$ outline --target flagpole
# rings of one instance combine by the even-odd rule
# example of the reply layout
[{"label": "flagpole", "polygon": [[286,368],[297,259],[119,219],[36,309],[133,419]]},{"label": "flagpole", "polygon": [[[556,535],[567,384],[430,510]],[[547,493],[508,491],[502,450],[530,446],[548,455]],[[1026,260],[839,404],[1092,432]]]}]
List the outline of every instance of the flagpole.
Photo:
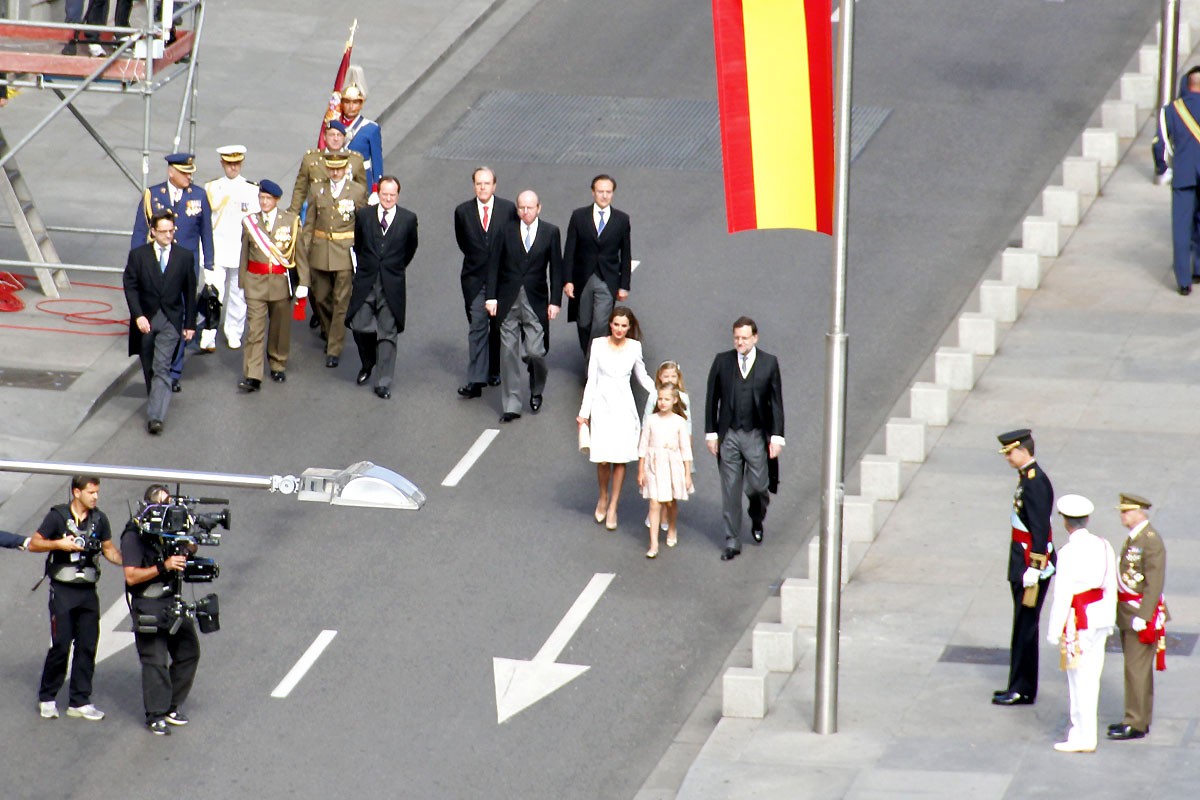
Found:
[{"label": "flagpole", "polygon": [[848,339],[845,329],[847,245],[853,45],[854,0],[839,0],[839,37],[835,105],[836,174],[833,236],[834,246],[830,331],[826,336],[827,374],[825,400],[825,444],[822,471],[822,526],[819,543],[817,654],[813,729],[818,734],[836,733],[837,727],[837,698],[840,620],[842,514],[844,491],[844,453]]}]

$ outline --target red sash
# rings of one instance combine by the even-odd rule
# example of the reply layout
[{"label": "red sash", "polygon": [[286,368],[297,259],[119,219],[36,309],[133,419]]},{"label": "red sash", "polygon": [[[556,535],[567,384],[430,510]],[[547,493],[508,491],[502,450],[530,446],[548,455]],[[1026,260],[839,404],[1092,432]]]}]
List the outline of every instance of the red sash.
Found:
[{"label": "red sash", "polygon": [[1077,631],[1084,630],[1089,627],[1086,611],[1086,606],[1101,599],[1104,597],[1104,591],[1102,587],[1098,587],[1074,595],[1072,599],[1071,605],[1074,611]]},{"label": "red sash", "polygon": [[1012,528],[1012,541],[1021,545],[1023,552],[1025,564],[1027,568],[1031,565],[1031,552],[1032,540],[1031,533],[1027,531],[1023,531],[1016,528]]},{"label": "red sash", "polygon": [[285,274],[287,270],[283,266],[248,260],[247,263],[247,271],[252,274],[258,275],[279,274]]},{"label": "red sash", "polygon": [[[1137,632],[1139,643],[1156,646],[1156,671],[1166,671],[1165,654],[1166,649],[1165,632],[1165,605],[1162,597],[1160,596],[1153,618],[1142,631]],[[1141,593],[1131,593],[1118,590],[1118,602],[1140,602],[1145,596]]]}]

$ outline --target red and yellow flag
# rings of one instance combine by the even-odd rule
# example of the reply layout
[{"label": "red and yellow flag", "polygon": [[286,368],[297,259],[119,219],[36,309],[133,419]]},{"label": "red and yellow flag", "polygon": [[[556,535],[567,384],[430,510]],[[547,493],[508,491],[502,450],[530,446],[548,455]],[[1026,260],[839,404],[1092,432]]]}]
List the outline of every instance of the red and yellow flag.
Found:
[{"label": "red and yellow flag", "polygon": [[349,37],[345,44],[344,51],[335,79],[326,110],[323,116],[316,147],[322,151],[325,147],[325,133],[328,122],[339,117],[341,113],[341,93],[349,67],[358,20],[354,19],[349,32]]},{"label": "red and yellow flag", "polygon": [[768,228],[800,228],[832,235],[834,184],[834,134],[830,0],[713,0],[715,51],[729,232]]}]

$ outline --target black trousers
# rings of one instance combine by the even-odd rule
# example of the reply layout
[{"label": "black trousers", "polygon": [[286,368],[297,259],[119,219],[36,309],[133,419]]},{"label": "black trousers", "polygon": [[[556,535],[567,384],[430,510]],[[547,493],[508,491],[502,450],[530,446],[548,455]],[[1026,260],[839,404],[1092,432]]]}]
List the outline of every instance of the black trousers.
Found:
[{"label": "black trousers", "polygon": [[52,642],[45,659],[39,690],[39,702],[54,701],[66,678],[66,670],[72,647],[74,651],[69,690],[69,706],[86,706],[90,701],[99,633],[99,602],[94,584],[74,585],[50,580],[49,606]]},{"label": "black trousers", "polygon": [[[185,702],[192,687],[200,654],[198,637],[193,621],[185,618],[174,635],[162,630],[152,633],[135,633],[135,643],[141,665],[143,697],[146,722],[162,720],[168,713],[177,709]],[[135,613],[147,613],[135,600]]]},{"label": "black trousers", "polygon": [[1025,607],[1022,603],[1024,588],[1021,582],[1010,582],[1013,597],[1014,611],[1012,632],[1008,691],[1035,698],[1037,693],[1038,679],[1038,655],[1040,614],[1047,592],[1049,580],[1039,580],[1036,606],[1032,608]]}]

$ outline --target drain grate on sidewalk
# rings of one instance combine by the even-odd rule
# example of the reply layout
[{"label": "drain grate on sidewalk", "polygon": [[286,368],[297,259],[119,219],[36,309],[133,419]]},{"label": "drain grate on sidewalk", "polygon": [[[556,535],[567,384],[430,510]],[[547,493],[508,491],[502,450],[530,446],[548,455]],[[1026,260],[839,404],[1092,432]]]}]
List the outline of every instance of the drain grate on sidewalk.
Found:
[{"label": "drain grate on sidewalk", "polygon": [[[719,172],[722,166],[718,106],[716,101],[669,98],[640,98],[564,95],[502,91],[486,91],[427,155],[437,159],[597,166],[670,169],[695,172]],[[856,107],[852,109],[851,160],[858,155],[890,114],[890,108]]]},{"label": "drain grate on sidewalk", "polygon": [[78,372],[39,370],[0,367],[0,387],[37,389],[63,391],[67,390],[82,373]]},{"label": "drain grate on sidewalk", "polygon": [[[938,660],[941,663],[955,663],[981,665],[1009,665],[1010,654],[1008,648],[997,648],[947,645]],[[1167,657],[1184,657],[1192,655],[1200,635],[1195,633],[1177,633],[1167,632]],[[1115,635],[1109,637],[1106,643],[1106,653],[1121,653],[1120,637]]]}]

